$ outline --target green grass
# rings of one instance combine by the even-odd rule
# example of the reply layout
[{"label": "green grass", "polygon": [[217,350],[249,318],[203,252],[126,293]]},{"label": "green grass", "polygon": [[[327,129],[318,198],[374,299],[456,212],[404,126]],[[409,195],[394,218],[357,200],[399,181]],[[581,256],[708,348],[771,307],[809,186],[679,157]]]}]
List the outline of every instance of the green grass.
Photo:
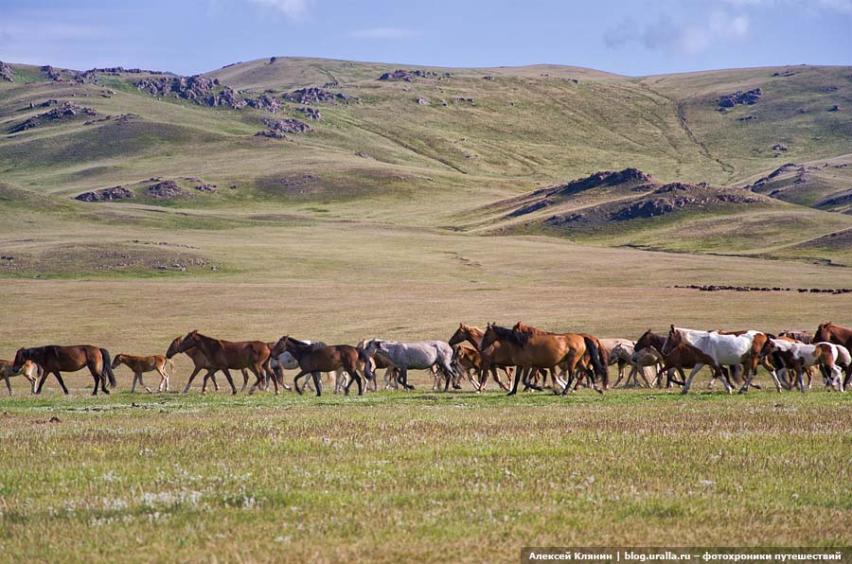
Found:
[{"label": "green grass", "polygon": [[91,560],[205,559],[212,550],[222,559],[323,559],[419,560],[514,561],[523,545],[734,545],[835,546],[848,544],[852,501],[846,482],[849,452],[847,396],[825,392],[794,394],[755,393],[743,398],[700,392],[686,398],[673,393],[619,391],[601,397],[586,391],[567,399],[539,393],[507,398],[501,394],[378,393],[361,397],[231,396],[113,394],[108,400],[60,397],[0,399],[3,420],[0,460],[4,552],[26,560],[65,560],[70,553]]}]

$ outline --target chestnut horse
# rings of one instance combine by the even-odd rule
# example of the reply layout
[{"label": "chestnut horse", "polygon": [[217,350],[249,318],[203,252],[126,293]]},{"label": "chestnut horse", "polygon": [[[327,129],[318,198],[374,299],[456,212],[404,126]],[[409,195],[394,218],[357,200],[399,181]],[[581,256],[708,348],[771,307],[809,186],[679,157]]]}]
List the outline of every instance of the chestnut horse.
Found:
[{"label": "chestnut horse", "polygon": [[[852,328],[839,325],[829,321],[819,325],[813,336],[813,343],[826,342],[844,346],[848,350],[852,351]],[[852,375],[852,368],[846,369],[846,376],[843,383],[844,387],[848,386]]]},{"label": "chestnut horse", "polygon": [[320,377],[321,372],[334,372],[339,368],[343,368],[350,378],[343,391],[348,396],[350,387],[353,381],[357,383],[359,395],[363,395],[363,386],[361,377],[357,370],[361,357],[357,348],[349,345],[337,345],[329,346],[322,343],[306,343],[287,336],[282,336],[272,349],[272,355],[276,357],[286,351],[290,353],[298,362],[301,371],[294,377],[294,388],[301,396],[303,389],[298,386],[299,379],[309,374],[312,376],[317,396],[321,396],[322,385]]},{"label": "chestnut horse", "polygon": [[59,383],[63,391],[67,396],[68,392],[61,375],[61,371],[75,372],[84,368],[88,368],[94,380],[92,395],[96,395],[99,385],[104,393],[109,393],[106,386],[108,378],[111,388],[116,385],[115,375],[111,367],[110,354],[106,349],[90,345],[62,346],[52,345],[29,348],[22,348],[17,351],[13,364],[13,371],[19,372],[27,360],[31,361],[42,368],[43,372],[34,393],[39,394],[49,374],[53,374]]},{"label": "chestnut horse", "polygon": [[20,371],[13,370],[13,362],[6,360],[0,360],[0,377],[4,378],[8,391],[9,395],[12,396],[12,388],[10,382],[10,378],[21,374],[29,381],[32,393],[35,393],[35,389],[36,383],[41,376],[42,372],[41,368],[33,362],[28,360],[24,363]]},{"label": "chestnut horse", "polygon": [[509,379],[511,378],[510,367],[513,366],[510,356],[506,350],[502,350],[499,341],[482,350],[480,346],[484,333],[483,329],[460,322],[459,327],[448,341],[451,347],[468,341],[480,354],[479,375],[479,390],[484,390],[487,380],[487,374],[491,373],[493,380],[505,391],[509,390],[508,385],[504,384],[498,375],[497,369],[501,368]]},{"label": "chestnut horse", "polygon": [[[169,391],[170,372],[174,372],[174,365],[172,361],[161,355],[143,356],[136,356],[123,353],[119,353],[115,357],[111,366],[114,369],[123,364],[127,366],[134,374],[131,393],[135,393],[136,386],[137,382],[144,387],[147,392],[151,394],[151,389],[143,383],[143,373],[147,372],[156,371],[161,377],[161,381],[158,387],[158,392]],[[165,371],[168,366],[169,372]]]},{"label": "chestnut horse", "polygon": [[[571,379],[586,353],[588,351],[596,373],[602,376],[605,370],[599,359],[599,352],[593,340],[578,334],[534,334],[523,333],[489,323],[481,342],[479,350],[484,350],[493,343],[498,342],[507,347],[513,364],[519,367],[516,372],[512,389],[508,395],[515,395],[522,375],[531,374],[533,369],[542,369],[553,370],[564,363]],[[592,379],[593,385],[598,393],[603,393]],[[562,389],[563,394],[568,391],[569,385]]]},{"label": "chestnut horse", "polygon": [[[212,374],[219,369],[224,373],[232,389],[232,395],[237,393],[229,369],[248,369],[255,375],[256,381],[252,386],[250,393],[264,383],[270,355],[270,347],[263,341],[244,341],[234,342],[217,339],[206,336],[195,330],[186,335],[179,344],[176,352],[185,352],[194,347],[199,348],[206,358],[209,365],[207,374]],[[187,393],[194,377],[195,373],[190,378],[182,392]],[[272,380],[277,390],[277,382],[273,375]]]},{"label": "chestnut horse", "polygon": [[[211,366],[203,352],[197,346],[181,351],[191,358],[195,368],[190,376],[190,381],[202,370],[207,370],[213,367]],[[178,349],[183,339],[179,335],[171,343],[166,352],[166,358],[170,359],[181,352]],[[203,379],[202,393],[206,393],[206,386],[209,378],[212,382],[215,390],[219,391],[219,386],[215,378],[216,369],[215,371],[206,373]],[[243,384],[241,391],[246,389],[248,381],[248,374],[246,369],[241,369],[243,377]]]},{"label": "chestnut horse", "polygon": [[[584,333],[576,333],[585,338],[589,338],[594,344],[598,352],[598,362],[604,367],[603,376],[604,389],[608,389],[608,371],[606,367],[609,365],[609,353],[602,343],[596,336]],[[536,335],[557,335],[560,333],[554,333],[534,327],[519,321],[513,327],[514,331]],[[582,360],[581,365],[587,373],[594,377],[595,374],[589,347]],[[550,373],[555,387],[557,383],[554,371]],[[582,376],[578,376],[575,390],[580,385]]]}]

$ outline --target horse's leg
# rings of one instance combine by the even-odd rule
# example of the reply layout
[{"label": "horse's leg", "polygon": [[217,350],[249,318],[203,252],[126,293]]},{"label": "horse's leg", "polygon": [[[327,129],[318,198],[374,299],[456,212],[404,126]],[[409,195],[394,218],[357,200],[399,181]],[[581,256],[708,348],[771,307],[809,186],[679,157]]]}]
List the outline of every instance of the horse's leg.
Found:
[{"label": "horse's leg", "polygon": [[[510,389],[509,385],[504,383],[499,377],[497,367],[491,367],[492,378],[499,386],[503,391],[507,391]],[[504,372],[506,375],[509,382],[511,382],[512,377],[504,367]],[[487,380],[487,373],[486,378]]]},{"label": "horse's leg", "polygon": [[[399,367],[399,381],[407,391],[408,390],[414,389],[414,386],[409,384],[407,377],[408,367]],[[351,380],[350,383],[351,385]]]},{"label": "horse's leg", "polygon": [[228,369],[226,368],[222,368],[222,370],[232,390],[232,395],[236,395],[237,394],[237,390],[234,384],[233,379]]},{"label": "horse's leg", "polygon": [[359,396],[363,395],[363,385],[361,377],[358,373],[356,369],[353,367],[346,370],[349,375],[350,379],[350,386],[353,378],[357,384],[358,390],[358,394]]},{"label": "horse's leg", "polygon": [[692,370],[689,375],[685,380],[682,392],[682,394],[687,394],[694,378],[697,373],[702,369],[705,364],[697,363]]},{"label": "horse's leg", "polygon": [[8,374],[4,371],[3,375],[7,388],[9,397],[10,396],[12,395],[12,388],[10,382],[10,378]]},{"label": "horse's leg", "polygon": [[[184,394],[188,393],[192,383],[197,374],[201,371],[201,367],[195,367],[186,384],[183,390]],[[210,369],[209,368],[203,379],[206,383],[208,376],[213,378],[214,385],[218,392],[218,387],[215,383],[215,377],[211,376],[216,372]],[[204,391],[204,385],[202,391]]]},{"label": "horse's leg", "polygon": [[157,390],[159,394],[164,391],[164,386],[168,387],[167,386],[168,380],[168,374],[164,368],[159,367],[155,368],[161,377],[161,381],[158,386]]},{"label": "horse's leg", "polygon": [[312,377],[317,397],[321,396],[322,385],[320,372],[316,371],[312,373]]},{"label": "horse's leg", "polygon": [[[240,390],[240,392],[246,391],[245,390],[248,384],[249,376],[248,378],[248,373],[246,369],[241,369],[241,371],[243,378],[243,384]],[[253,390],[256,385],[257,385],[257,381],[252,387]],[[252,393],[252,391],[249,392]]]},{"label": "horse's leg", "polygon": [[515,372],[515,376],[512,388],[507,395],[510,396],[515,395],[517,392],[518,385],[520,381],[522,369],[521,371],[517,366]]},{"label": "horse's leg", "polygon": [[304,391],[303,389],[299,387],[298,380],[302,377],[309,373],[305,370],[301,370],[294,378],[293,388],[299,395],[303,395]]},{"label": "horse's leg", "polygon": [[47,378],[50,373],[50,371],[45,370],[42,374],[40,378],[37,386],[34,391],[35,394],[40,394],[43,386]]},{"label": "horse's leg", "polygon": [[137,382],[139,378],[139,374],[138,372],[134,372],[132,382],[131,389],[131,393],[135,393]]}]

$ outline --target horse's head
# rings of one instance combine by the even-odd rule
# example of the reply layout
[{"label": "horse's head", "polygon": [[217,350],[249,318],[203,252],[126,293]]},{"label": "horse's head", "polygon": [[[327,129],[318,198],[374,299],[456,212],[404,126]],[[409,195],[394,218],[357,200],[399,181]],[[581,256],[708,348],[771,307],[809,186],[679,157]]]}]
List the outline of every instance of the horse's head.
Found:
[{"label": "horse's head", "polygon": [[831,326],[834,324],[830,321],[820,324],[815,332],[813,339],[813,342],[829,342],[831,339]]},{"label": "horse's head", "polygon": [[287,351],[287,344],[289,340],[289,336],[285,335],[278,339],[272,347],[270,352],[270,356],[277,357]]},{"label": "horse's head", "polygon": [[175,353],[181,353],[185,352],[190,349],[198,346],[198,336],[199,334],[197,330],[193,330],[180,339],[175,348]]},{"label": "horse's head", "polygon": [[126,356],[122,353],[118,353],[114,358],[111,367],[113,369],[115,369],[124,362]]},{"label": "horse's head", "polygon": [[26,348],[21,348],[16,351],[16,354],[12,365],[12,369],[15,374],[19,373],[24,365],[25,362],[32,360],[31,356],[31,350]]},{"label": "horse's head", "polygon": [[360,356],[364,359],[371,358],[378,352],[384,350],[382,349],[384,342],[378,339],[371,339],[366,341],[363,346],[360,350]]},{"label": "horse's head", "polygon": [[461,321],[458,328],[448,341],[451,346],[456,345],[467,340],[469,335],[467,326]]},{"label": "horse's head", "polygon": [[667,355],[678,346],[683,342],[683,336],[681,332],[675,328],[676,327],[672,324],[668,333],[666,340],[663,345],[662,350],[660,351],[663,355]]},{"label": "horse's head", "polygon": [[479,348],[480,352],[485,350],[493,344],[498,340],[498,336],[497,332],[495,328],[496,324],[492,323],[488,323],[487,327],[483,335]]},{"label": "horse's head", "polygon": [[171,342],[166,352],[166,357],[170,359],[179,353],[178,349],[181,343],[181,338],[182,337],[178,336]]}]

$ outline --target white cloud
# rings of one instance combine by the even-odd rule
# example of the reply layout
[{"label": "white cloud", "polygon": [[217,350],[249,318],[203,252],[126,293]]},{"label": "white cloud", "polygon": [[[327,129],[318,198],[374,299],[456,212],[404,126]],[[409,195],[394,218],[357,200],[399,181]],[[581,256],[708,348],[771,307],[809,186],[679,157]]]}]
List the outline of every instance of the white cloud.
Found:
[{"label": "white cloud", "polygon": [[740,8],[747,7],[767,7],[771,8],[782,7],[797,7],[811,12],[820,11],[832,11],[852,15],[852,0],[717,0],[725,4],[732,5]]},{"label": "white cloud", "polygon": [[724,12],[712,12],[705,22],[684,24],[675,22],[665,14],[656,20],[643,24],[638,24],[632,20],[624,20],[618,25],[607,30],[604,35],[604,43],[611,48],[618,48],[637,43],[650,50],[659,50],[691,55],[699,54],[720,43],[743,40],[748,37],[750,29],[750,18],[743,14],[732,16]]},{"label": "white cloud", "polygon": [[347,34],[349,37],[361,39],[405,39],[419,36],[421,33],[415,30],[405,28],[385,27],[372,28],[353,30]]},{"label": "white cloud", "polygon": [[254,4],[276,10],[280,12],[289,19],[293,21],[298,21],[304,19],[308,12],[308,8],[309,0],[248,0]]}]

